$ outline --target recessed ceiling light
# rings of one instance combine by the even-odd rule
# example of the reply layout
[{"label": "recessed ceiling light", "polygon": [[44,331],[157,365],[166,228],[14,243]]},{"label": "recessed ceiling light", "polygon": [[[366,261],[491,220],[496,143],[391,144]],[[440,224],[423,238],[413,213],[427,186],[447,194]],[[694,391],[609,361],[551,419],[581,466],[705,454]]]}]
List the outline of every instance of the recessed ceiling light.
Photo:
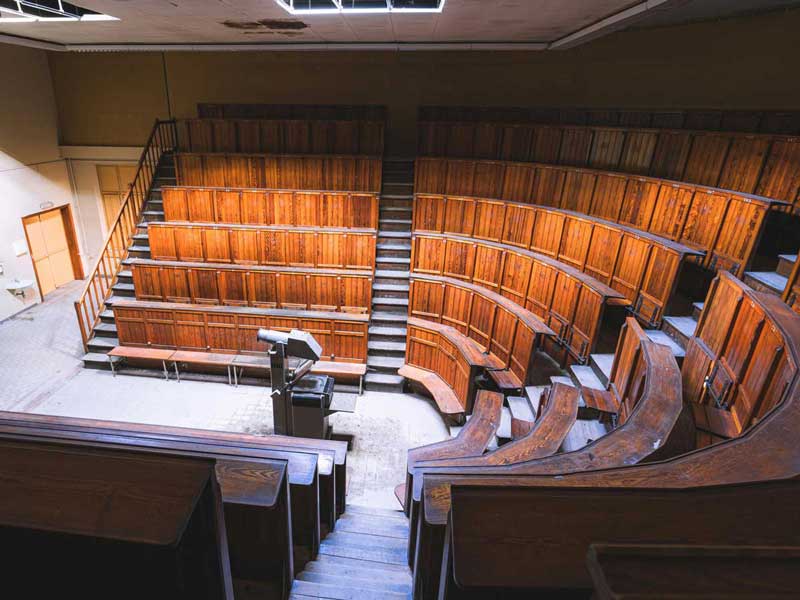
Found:
[{"label": "recessed ceiling light", "polygon": [[62,0],[0,0],[0,23],[63,22],[102,21],[115,21],[120,19],[71,4]]}]

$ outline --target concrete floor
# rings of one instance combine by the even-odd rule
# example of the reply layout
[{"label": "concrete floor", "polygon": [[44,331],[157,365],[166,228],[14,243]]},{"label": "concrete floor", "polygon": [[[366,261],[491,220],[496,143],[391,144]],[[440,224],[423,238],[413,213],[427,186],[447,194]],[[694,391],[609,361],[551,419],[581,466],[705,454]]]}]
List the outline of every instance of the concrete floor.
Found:
[{"label": "concrete floor", "polygon": [[[272,410],[268,387],[242,386],[235,388],[224,384],[189,381],[175,382],[154,378],[119,375],[114,377],[108,372],[83,369],[80,358],[83,354],[73,304],[82,287],[82,282],[75,282],[50,294],[46,301],[0,324],[0,410],[191,427],[265,435],[272,432]],[[353,449],[348,456],[348,502],[374,507],[399,508],[393,493],[394,486],[404,481],[407,449],[448,438],[448,429],[429,400],[414,395],[367,392],[358,399],[355,414],[338,414],[331,417],[335,432],[355,435]]]}]

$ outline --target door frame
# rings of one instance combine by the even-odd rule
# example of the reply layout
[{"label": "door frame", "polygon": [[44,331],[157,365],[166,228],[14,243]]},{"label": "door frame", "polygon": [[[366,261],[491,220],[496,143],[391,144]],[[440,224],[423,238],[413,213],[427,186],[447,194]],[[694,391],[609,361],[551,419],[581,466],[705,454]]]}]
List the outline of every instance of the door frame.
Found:
[{"label": "door frame", "polygon": [[44,301],[44,296],[35,262],[31,254],[31,246],[26,225],[26,221],[32,217],[36,217],[49,212],[59,211],[63,224],[68,247],[70,255],[70,261],[72,266],[74,279],[85,279],[84,271],[80,256],[71,204],[68,203],[63,205],[49,208],[42,210],[23,216],[21,220],[28,250],[28,252],[34,272],[37,286],[41,300]]}]

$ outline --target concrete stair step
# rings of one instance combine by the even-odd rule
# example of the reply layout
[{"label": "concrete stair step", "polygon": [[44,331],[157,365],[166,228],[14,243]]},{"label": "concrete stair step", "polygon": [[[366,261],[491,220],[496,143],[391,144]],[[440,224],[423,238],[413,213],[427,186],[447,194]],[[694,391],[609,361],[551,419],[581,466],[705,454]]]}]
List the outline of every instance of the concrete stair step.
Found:
[{"label": "concrete stair step", "polygon": [[408,298],[386,297],[373,297],[372,303],[373,307],[387,307],[395,309],[402,309],[405,313],[409,304]]},{"label": "concrete stair step", "polygon": [[106,307],[113,307],[114,303],[121,301],[130,300],[129,298],[124,298],[119,296],[113,295],[111,296],[105,301]]},{"label": "concrete stair step", "polygon": [[368,341],[368,351],[379,352],[393,352],[404,353],[406,348],[405,341],[401,342],[377,341]]},{"label": "concrete stair step", "polygon": [[382,256],[376,257],[376,262],[379,263],[399,264],[403,265],[407,267],[410,265],[410,258],[408,257],[386,256]]},{"label": "concrete stair step", "polygon": [[749,271],[744,273],[744,282],[748,285],[756,290],[780,295],[784,290],[788,282],[787,278],[775,272],[767,272]]},{"label": "concrete stair step", "polygon": [[405,380],[402,376],[382,373],[368,372],[365,376],[364,381],[367,389],[373,391],[401,392]]},{"label": "concrete stair step", "polygon": [[372,312],[371,319],[372,323],[383,325],[390,323],[395,324],[401,324],[405,325],[407,323],[408,317],[407,313],[392,312],[376,310]]},{"label": "concrete stair step", "polygon": [[511,416],[515,419],[524,421],[533,422],[535,421],[535,413],[527,397],[519,396],[508,396],[507,401]]},{"label": "concrete stair step", "polygon": [[307,581],[295,580],[291,592],[290,598],[297,598],[303,600],[307,597],[334,600],[375,600],[390,599],[394,598],[408,600],[410,594],[406,593],[398,593],[351,588],[343,588],[338,585],[329,585]]},{"label": "concrete stair step", "polygon": [[164,220],[164,211],[146,210],[142,212],[142,219],[147,222],[160,221]]},{"label": "concrete stair step", "polygon": [[378,515],[355,513],[350,513],[340,517],[336,522],[335,531],[341,531],[407,539],[409,534],[409,524],[407,520],[399,520]]},{"label": "concrete stair step", "polygon": [[356,577],[351,574],[345,575],[338,575],[330,573],[322,573],[314,571],[304,571],[296,576],[296,581],[310,582],[332,586],[335,586],[341,589],[352,588],[355,590],[363,590],[376,593],[385,592],[390,594],[410,594],[411,590],[411,583],[399,583],[386,580],[380,577]]},{"label": "concrete stair step", "polygon": [[578,450],[595,440],[603,436],[607,433],[605,426],[598,421],[594,420],[577,420],[568,434],[562,445],[562,451],[567,452]]},{"label": "concrete stair step", "polygon": [[790,276],[795,264],[797,260],[797,254],[783,254],[778,256],[779,260],[778,266],[776,270],[778,274],[782,276],[787,278]]},{"label": "concrete stair step", "polygon": [[379,283],[373,285],[373,292],[385,292],[408,293],[410,289],[410,285],[406,284],[389,284]]},{"label": "concrete stair step", "polygon": [[533,412],[534,416],[538,413],[542,394],[549,386],[527,386],[525,389],[525,394],[528,402]]},{"label": "concrete stair step", "polygon": [[375,356],[368,356],[367,363],[368,368],[379,370],[385,370],[392,371],[396,373],[398,369],[402,367],[405,361],[403,357]]},{"label": "concrete stair step", "polygon": [[303,573],[315,573],[321,575],[331,575],[339,577],[352,577],[356,579],[365,579],[374,578],[379,580],[396,584],[403,584],[410,585],[412,582],[412,577],[409,571],[405,572],[389,568],[385,565],[369,566],[362,566],[358,564],[342,564],[346,559],[333,560],[335,561],[316,560],[306,564]]},{"label": "concrete stair step", "polygon": [[132,281],[133,273],[132,275],[132,270],[128,269],[122,269],[118,274],[118,280],[123,279]]},{"label": "concrete stair step", "polygon": [[342,516],[365,515],[369,515],[375,517],[392,518],[407,523],[409,522],[401,510],[390,509],[374,507],[355,504],[347,504],[346,511]]},{"label": "concrete stair step", "polygon": [[597,377],[604,386],[607,386],[610,379],[614,358],[614,354],[591,354],[589,364]]},{"label": "concrete stair step", "polygon": [[392,279],[406,279],[406,280],[410,278],[410,272],[407,270],[392,270],[376,268],[374,276],[377,279],[383,278]]},{"label": "concrete stair step", "polygon": [[100,316],[101,322],[106,323],[115,323],[114,314],[113,310],[109,309],[101,311]]},{"label": "concrete stair step", "polygon": [[671,349],[673,354],[676,358],[682,360],[685,355],[685,347],[679,344],[678,342],[665,332],[660,330],[645,330],[646,334],[653,342],[667,346]]},{"label": "concrete stair step", "polygon": [[113,293],[119,296],[124,297],[135,297],[135,292],[133,283],[121,283],[119,282],[112,286]]},{"label": "concrete stair step", "polygon": [[403,327],[376,326],[370,326],[368,332],[371,337],[373,336],[378,337],[405,339],[407,334],[407,329]]},{"label": "concrete stair step", "polygon": [[587,365],[572,365],[570,370],[574,378],[580,383],[581,387],[589,388],[597,390],[605,390],[605,387],[602,382],[597,376],[591,366]]},{"label": "concrete stair step", "polygon": [[119,340],[115,337],[97,337],[97,336],[90,339],[87,344],[89,352],[106,353],[119,345]]},{"label": "concrete stair step", "polygon": [[325,555],[319,555],[312,563],[308,563],[309,565],[313,564],[315,570],[324,570],[329,569],[334,566],[338,566],[345,569],[358,569],[376,571],[384,573],[391,574],[391,576],[406,575],[410,576],[410,572],[408,568],[407,564],[399,565],[388,563],[369,563],[345,557],[340,557]]},{"label": "concrete stair step", "polygon": [[508,407],[504,406],[501,411],[501,419],[496,431],[496,437],[501,439],[508,440],[512,439],[511,430],[511,412]]},{"label": "concrete stair step", "polygon": [[376,245],[377,251],[411,251],[411,245],[409,242],[408,244],[399,242],[385,242]]},{"label": "concrete stair step", "polygon": [[[109,358],[107,354],[102,352],[94,352],[90,351],[83,356],[82,359],[85,368],[89,368],[105,370],[110,370],[109,362]],[[119,362],[118,357],[111,357],[115,363]]]},{"label": "concrete stair step", "polygon": [[117,338],[117,328],[115,323],[101,322],[94,327],[94,332],[95,336],[100,337],[108,337]]},{"label": "concrete stair step", "polygon": [[378,243],[382,243],[386,240],[401,240],[406,239],[410,240],[412,236],[410,229],[409,231],[378,231]]}]

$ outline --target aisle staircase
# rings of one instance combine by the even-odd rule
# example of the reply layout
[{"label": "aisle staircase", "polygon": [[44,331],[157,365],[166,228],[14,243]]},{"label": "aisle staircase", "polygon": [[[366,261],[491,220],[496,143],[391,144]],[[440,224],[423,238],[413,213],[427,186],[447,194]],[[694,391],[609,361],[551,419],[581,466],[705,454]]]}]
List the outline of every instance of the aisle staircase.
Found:
[{"label": "aisle staircase", "polygon": [[407,548],[409,532],[408,521],[401,511],[397,511],[348,505],[345,513],[337,520],[334,530],[322,540],[317,558],[306,564],[301,572],[297,574],[291,591],[290,600],[304,600],[312,598],[322,598],[334,600],[405,600],[411,598],[412,576],[407,564]]},{"label": "aisle staircase", "polygon": [[411,237],[414,164],[412,159],[385,159],[383,163],[383,178],[380,205],[376,268],[373,289],[372,312],[369,330],[367,363],[368,371],[365,381],[367,391],[402,392],[404,378],[397,374],[398,369],[404,364],[407,316],[409,299],[409,275],[411,251]]},{"label": "aisle staircase", "polygon": [[[116,283],[112,287],[112,295],[106,300],[104,309],[100,314],[100,322],[95,326],[87,343],[88,351],[82,358],[85,367],[97,369],[110,369],[107,353],[118,345],[117,329],[112,308],[115,302],[135,298],[132,273],[129,267],[131,258],[150,258],[150,251],[147,230],[147,223],[153,221],[164,221],[164,216],[161,192],[162,187],[177,184],[173,154],[164,154],[161,159],[148,197],[134,236],[122,261],[122,269],[118,274]],[[154,372],[159,377],[160,371]]]}]

